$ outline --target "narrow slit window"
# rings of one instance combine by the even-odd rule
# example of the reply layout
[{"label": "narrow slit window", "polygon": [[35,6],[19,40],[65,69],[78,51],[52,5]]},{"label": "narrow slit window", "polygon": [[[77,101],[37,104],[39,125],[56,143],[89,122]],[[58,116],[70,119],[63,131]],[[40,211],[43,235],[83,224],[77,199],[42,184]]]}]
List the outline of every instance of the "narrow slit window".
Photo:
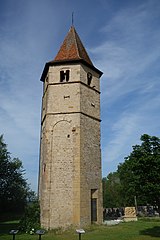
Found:
[{"label": "narrow slit window", "polygon": [[46,169],[46,163],[44,163],[43,166],[43,175],[45,173]]},{"label": "narrow slit window", "polygon": [[87,84],[90,86],[91,85],[92,75],[89,71],[87,74]]}]

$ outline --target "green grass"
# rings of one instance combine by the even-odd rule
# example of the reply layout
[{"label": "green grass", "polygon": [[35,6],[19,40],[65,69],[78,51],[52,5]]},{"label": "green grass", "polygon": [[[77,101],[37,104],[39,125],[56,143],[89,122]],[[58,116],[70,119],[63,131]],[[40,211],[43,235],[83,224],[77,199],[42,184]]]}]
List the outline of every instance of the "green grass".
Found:
[{"label": "green grass", "polygon": [[[155,240],[160,238],[160,219],[153,219],[149,218],[151,219],[140,219],[136,222],[121,223],[117,225],[111,226],[102,225],[104,226],[98,226],[92,225],[90,228],[86,229],[86,233],[82,236],[81,240]],[[42,240],[78,240],[78,234],[75,233],[75,229],[61,233],[63,232],[57,230],[57,234],[55,231],[51,231],[42,236]],[[18,221],[10,221],[6,222],[1,222],[0,225],[0,239],[5,240],[12,240],[12,236],[10,235],[9,234],[9,230],[18,228]],[[31,235],[22,233],[18,233],[16,236],[15,240],[33,240],[37,239],[38,240],[38,236],[36,235]]]}]

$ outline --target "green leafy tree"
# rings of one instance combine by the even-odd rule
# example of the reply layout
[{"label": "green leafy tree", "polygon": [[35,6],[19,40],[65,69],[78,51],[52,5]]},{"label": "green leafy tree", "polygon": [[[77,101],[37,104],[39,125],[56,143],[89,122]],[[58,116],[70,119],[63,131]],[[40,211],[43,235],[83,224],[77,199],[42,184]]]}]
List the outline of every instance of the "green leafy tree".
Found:
[{"label": "green leafy tree", "polygon": [[123,205],[123,201],[122,190],[120,181],[119,176],[117,172],[112,172],[114,173],[109,173],[109,174],[105,179],[104,177],[102,181],[103,189],[103,204],[105,208],[120,207],[124,206]]},{"label": "green leafy tree", "polygon": [[137,145],[133,146],[133,150],[128,157],[126,157],[124,163],[119,164],[118,169],[118,173],[120,178],[121,184],[123,188],[124,202],[125,205],[134,205],[134,198],[136,195],[138,205],[147,205],[145,204],[157,205],[160,211],[160,152],[160,139],[157,137],[145,134],[140,137],[141,142],[142,141],[141,145]]},{"label": "green leafy tree", "polygon": [[3,136],[2,134],[0,137],[0,211],[1,213],[6,212],[11,212],[11,211],[15,212],[19,212],[23,211],[27,201],[27,195],[29,194],[30,190],[26,180],[24,177],[25,172],[23,168],[22,162],[17,158],[11,159],[10,154],[7,149],[7,146],[4,141]]}]

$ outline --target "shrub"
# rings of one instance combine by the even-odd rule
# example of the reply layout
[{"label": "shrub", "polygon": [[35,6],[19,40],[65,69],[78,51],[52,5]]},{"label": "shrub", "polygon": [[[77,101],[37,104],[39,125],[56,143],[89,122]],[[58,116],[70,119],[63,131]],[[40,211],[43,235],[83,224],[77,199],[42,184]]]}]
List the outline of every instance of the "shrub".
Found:
[{"label": "shrub", "polygon": [[26,208],[25,209],[25,210],[24,214],[20,221],[20,228],[22,231],[29,232],[33,229],[37,229],[40,228],[40,208],[38,200],[36,200],[28,204]]}]

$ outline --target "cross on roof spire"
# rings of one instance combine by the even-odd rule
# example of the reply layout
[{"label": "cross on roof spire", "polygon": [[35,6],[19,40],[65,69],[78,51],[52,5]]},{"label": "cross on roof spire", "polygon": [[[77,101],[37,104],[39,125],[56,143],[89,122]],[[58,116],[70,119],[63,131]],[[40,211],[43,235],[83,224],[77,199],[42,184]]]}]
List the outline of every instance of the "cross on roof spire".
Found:
[{"label": "cross on roof spire", "polygon": [[74,26],[74,12],[72,12],[72,26]]}]

